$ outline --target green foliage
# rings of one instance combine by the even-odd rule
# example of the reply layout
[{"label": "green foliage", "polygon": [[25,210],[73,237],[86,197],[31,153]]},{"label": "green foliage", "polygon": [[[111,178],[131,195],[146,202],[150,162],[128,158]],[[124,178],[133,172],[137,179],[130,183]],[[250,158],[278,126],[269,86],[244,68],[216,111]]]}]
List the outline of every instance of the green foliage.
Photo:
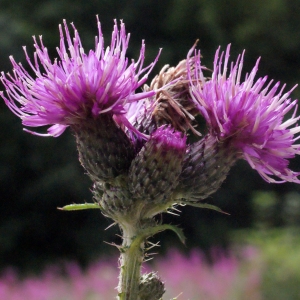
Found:
[{"label": "green foliage", "polygon": [[263,299],[282,300],[282,299],[293,300],[298,300],[300,297],[299,287],[300,277],[300,232],[299,228],[290,228],[278,229],[274,229],[259,231],[256,230],[240,232],[237,239],[246,241],[251,244],[257,246],[261,251],[261,259],[263,263],[262,291]]},{"label": "green foliage", "polygon": [[255,224],[260,228],[269,228],[281,226],[300,226],[300,196],[298,192],[292,191],[286,193],[280,196],[273,191],[255,191],[253,194],[254,212]]}]

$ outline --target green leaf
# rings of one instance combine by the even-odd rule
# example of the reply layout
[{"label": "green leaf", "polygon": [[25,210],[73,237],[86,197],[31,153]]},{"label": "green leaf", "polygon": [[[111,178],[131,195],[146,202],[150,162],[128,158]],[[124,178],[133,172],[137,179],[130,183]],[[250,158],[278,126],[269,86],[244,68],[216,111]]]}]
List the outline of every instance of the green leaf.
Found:
[{"label": "green leaf", "polygon": [[162,224],[164,225],[159,225],[152,227],[146,228],[139,232],[139,233],[136,239],[136,241],[137,239],[139,244],[144,240],[149,237],[154,235],[165,230],[171,230],[176,233],[182,243],[185,244],[185,237],[182,229],[174,225],[166,224]]},{"label": "green leaf", "polygon": [[209,209],[214,210],[221,213],[228,215],[230,215],[229,213],[225,212],[218,207],[217,206],[205,203],[197,203],[187,202],[186,205],[194,206],[195,207]]},{"label": "green leaf", "polygon": [[67,205],[61,208],[58,208],[59,210],[68,211],[84,210],[89,209],[99,209],[102,207],[97,203],[86,203],[82,204],[73,204]]},{"label": "green leaf", "polygon": [[176,234],[179,238],[182,243],[185,244],[186,237],[185,239],[185,237],[182,229],[174,225],[167,224],[163,224],[165,225],[161,225],[157,227],[163,227],[161,231],[167,230],[167,229],[171,230],[176,233]]}]

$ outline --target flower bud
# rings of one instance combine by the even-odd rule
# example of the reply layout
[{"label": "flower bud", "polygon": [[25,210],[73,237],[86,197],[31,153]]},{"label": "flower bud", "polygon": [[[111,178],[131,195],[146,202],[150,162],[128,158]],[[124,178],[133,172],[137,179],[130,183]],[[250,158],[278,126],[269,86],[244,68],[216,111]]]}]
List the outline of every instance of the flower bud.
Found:
[{"label": "flower bud", "polygon": [[230,169],[239,158],[239,153],[235,150],[225,143],[220,143],[215,137],[208,134],[204,138],[190,146],[185,158],[181,174],[179,178],[179,183],[174,193],[174,199],[185,199],[184,203],[193,202],[204,199],[217,190],[225,179]]},{"label": "flower bud", "polygon": [[126,176],[118,176],[114,181],[114,185],[107,183],[99,182],[95,182],[93,186],[93,192],[94,198],[100,205],[103,214],[116,220],[122,220],[124,215],[125,217],[132,208],[133,201],[132,196],[128,190]]},{"label": "flower bud", "polygon": [[164,284],[159,278],[156,273],[152,272],[148,274],[144,274],[141,279],[141,282],[139,288],[139,299],[148,300],[154,300],[161,299],[161,298],[165,292]]},{"label": "flower bud", "polygon": [[177,132],[170,128],[171,127],[162,126],[155,131],[132,162],[129,171],[129,189],[134,198],[153,203],[163,203],[167,201],[178,182],[177,181],[182,169],[182,165],[186,148],[186,137],[183,133]]}]

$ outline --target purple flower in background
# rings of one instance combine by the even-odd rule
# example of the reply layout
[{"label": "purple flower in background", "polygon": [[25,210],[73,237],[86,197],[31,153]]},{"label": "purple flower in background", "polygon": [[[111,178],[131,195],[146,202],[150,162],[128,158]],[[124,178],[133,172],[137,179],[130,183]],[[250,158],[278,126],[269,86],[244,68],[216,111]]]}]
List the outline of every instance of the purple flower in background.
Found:
[{"label": "purple flower in background", "polygon": [[[250,73],[246,75],[245,81],[241,80],[244,53],[238,57],[237,61],[229,66],[229,57],[230,45],[228,45],[225,55],[223,51],[219,59],[220,48],[216,51],[213,72],[210,79],[205,81],[202,71],[200,57],[200,53],[197,54],[198,58],[195,67],[195,71],[190,71],[190,93],[206,121],[209,129],[209,134],[216,137],[220,144],[227,145],[236,150],[238,157],[243,158],[268,182],[293,182],[300,183],[297,177],[300,173],[291,171],[288,167],[289,159],[300,153],[300,146],[294,143],[298,138],[294,136],[300,131],[300,127],[296,124],[299,118],[296,114],[297,106],[297,101],[288,98],[296,86],[287,92],[283,93],[285,85],[279,90],[279,82],[272,86],[272,80],[267,84],[267,76],[262,78],[254,79],[258,69],[259,59]],[[277,180],[272,177],[274,176],[282,180]],[[292,111],[291,116],[285,116]],[[193,53],[194,47],[189,54]]]},{"label": "purple flower in background", "polygon": [[25,126],[35,127],[51,125],[46,136],[60,136],[69,125],[75,125],[88,118],[96,118],[101,114],[108,113],[112,114],[117,122],[135,130],[126,117],[126,106],[131,103],[155,94],[154,91],[135,93],[136,89],[144,84],[157,59],[147,67],[143,68],[145,49],[144,41],[140,51],[140,56],[137,62],[132,61],[129,65],[126,55],[130,34],[126,35],[124,22],[121,22],[119,31],[115,20],[110,47],[104,48],[104,41],[98,18],[98,35],[95,40],[95,49],[85,53],[78,33],[73,23],[74,37],[72,41],[66,22],[64,20],[64,30],[59,25],[60,37],[60,47],[57,48],[58,58],[53,61],[49,57],[47,48],[43,44],[41,36],[38,42],[34,37],[34,46],[36,50],[33,63],[30,59],[24,46],[26,58],[36,77],[35,79],[29,74],[21,64],[17,64],[14,59],[10,57],[14,69],[13,74],[3,75],[1,79],[6,89],[6,95],[1,94],[7,105],[15,114],[21,118]]}]

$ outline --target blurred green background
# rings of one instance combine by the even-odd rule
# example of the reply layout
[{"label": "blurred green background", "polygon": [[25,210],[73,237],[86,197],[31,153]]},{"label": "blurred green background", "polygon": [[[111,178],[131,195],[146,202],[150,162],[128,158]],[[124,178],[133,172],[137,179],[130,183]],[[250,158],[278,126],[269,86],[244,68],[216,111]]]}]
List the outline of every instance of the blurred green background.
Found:
[{"label": "blurred green background", "polygon": [[[262,57],[258,76],[268,75],[270,79],[287,84],[287,91],[300,81],[300,0],[254,0],[250,1],[232,0],[166,0],[162,1],[118,0],[58,0],[42,1],[0,0],[0,70],[11,71],[9,54],[26,66],[22,46],[26,45],[30,54],[33,50],[32,35],[43,35],[43,40],[53,58],[57,56],[55,48],[59,45],[58,25],[64,18],[69,23],[74,22],[79,32],[86,51],[94,47],[94,37],[97,33],[96,17],[98,13],[107,46],[109,45],[114,19],[122,19],[131,35],[128,57],[137,59],[142,39],[146,40],[146,62],[152,62],[159,48],[163,48],[157,67],[153,72],[153,77],[164,64],[174,65],[184,58],[196,39],[200,40],[198,46],[202,52],[204,65],[211,68],[215,51],[220,44],[224,50],[228,43],[232,43],[230,58],[234,59],[246,48],[244,71],[250,71],[258,57]],[[56,209],[66,204],[92,202],[91,183],[78,162],[74,138],[69,130],[58,138],[41,138],[23,132],[20,120],[1,102],[0,107],[0,188],[1,192],[0,211],[0,269],[12,264],[23,271],[42,268],[47,263],[64,259],[75,259],[84,265],[108,251],[117,254],[117,250],[103,242],[119,243],[117,227],[104,230],[112,223],[98,211],[62,212]],[[187,247],[181,245],[174,235],[168,232],[159,235],[153,240],[161,240],[161,253],[168,247],[175,246],[183,250],[198,246],[205,250],[217,246],[228,246],[232,241],[232,233],[238,230],[245,236],[254,231],[261,232],[267,229],[297,228],[300,224],[300,186],[293,184],[272,185],[265,182],[247,163],[241,161],[235,165],[219,191],[206,201],[217,205],[230,214],[229,216],[206,210],[184,207],[180,216],[162,215],[164,222],[181,225],[187,237]],[[300,170],[300,157],[291,161],[291,169]],[[293,93],[293,98],[299,98],[300,88]]]}]

